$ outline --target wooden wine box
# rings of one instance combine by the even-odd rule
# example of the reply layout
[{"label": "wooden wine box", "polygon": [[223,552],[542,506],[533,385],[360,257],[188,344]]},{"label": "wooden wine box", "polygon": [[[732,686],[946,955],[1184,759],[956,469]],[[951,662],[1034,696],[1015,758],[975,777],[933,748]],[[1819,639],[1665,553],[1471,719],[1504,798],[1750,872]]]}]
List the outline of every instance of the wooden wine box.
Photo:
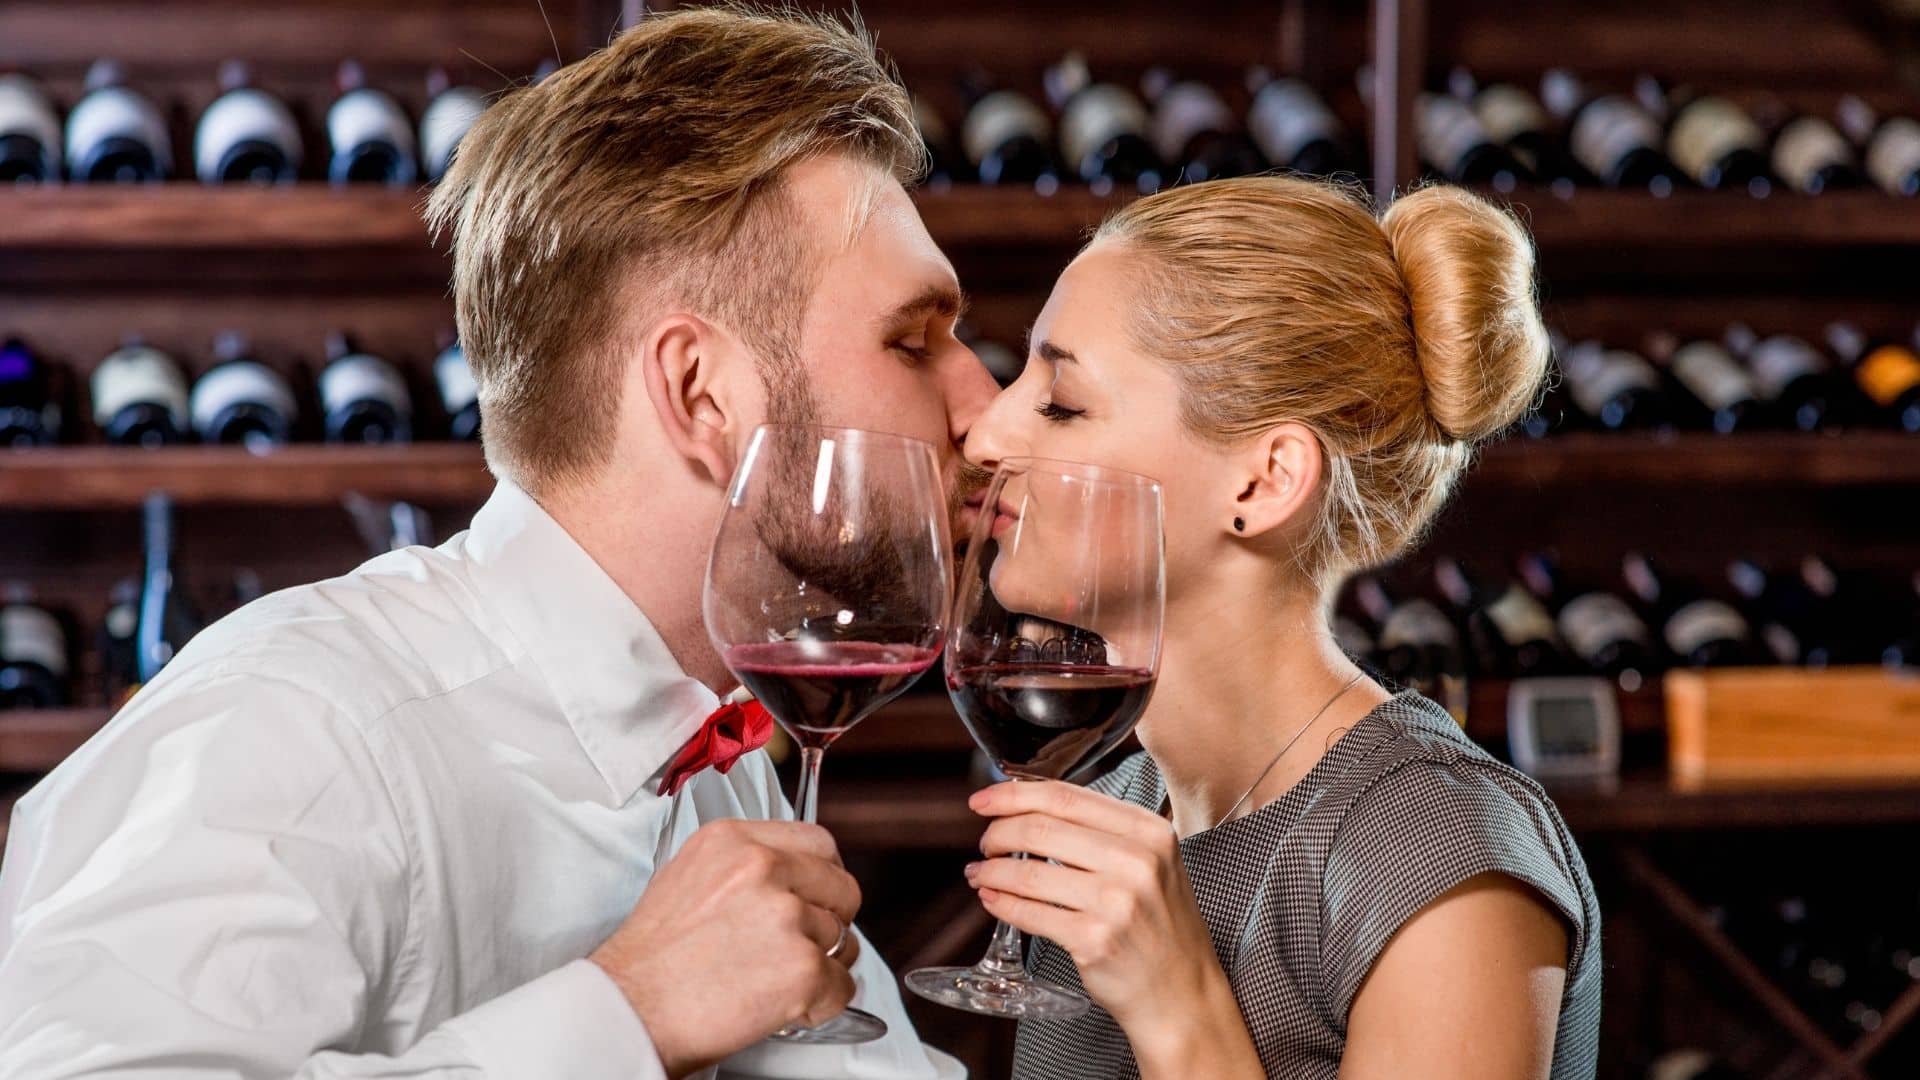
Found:
[{"label": "wooden wine box", "polygon": [[1671,672],[1665,682],[1671,779],[1676,788],[1698,788],[1715,784],[1807,781],[1920,779],[1920,675],[1875,667],[1852,667],[1821,670],[1769,668]]}]

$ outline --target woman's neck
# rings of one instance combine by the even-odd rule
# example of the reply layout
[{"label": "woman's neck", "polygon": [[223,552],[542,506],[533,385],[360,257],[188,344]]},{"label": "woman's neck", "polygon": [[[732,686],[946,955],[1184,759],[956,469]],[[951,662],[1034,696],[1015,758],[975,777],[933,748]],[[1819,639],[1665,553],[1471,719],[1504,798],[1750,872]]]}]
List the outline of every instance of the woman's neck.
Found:
[{"label": "woman's neck", "polygon": [[1342,653],[1327,630],[1317,596],[1310,591],[1275,597],[1273,590],[1205,590],[1204,595],[1244,597],[1231,604],[1200,611],[1169,608],[1165,637],[1178,647],[1168,649],[1151,704],[1137,731],[1142,743],[1152,755],[1167,786],[1175,831],[1183,837],[1214,827],[1289,741],[1300,735],[1234,813],[1245,814],[1289,790],[1316,764],[1340,734],[1388,698],[1378,685],[1364,678],[1348,686],[1360,670]]}]

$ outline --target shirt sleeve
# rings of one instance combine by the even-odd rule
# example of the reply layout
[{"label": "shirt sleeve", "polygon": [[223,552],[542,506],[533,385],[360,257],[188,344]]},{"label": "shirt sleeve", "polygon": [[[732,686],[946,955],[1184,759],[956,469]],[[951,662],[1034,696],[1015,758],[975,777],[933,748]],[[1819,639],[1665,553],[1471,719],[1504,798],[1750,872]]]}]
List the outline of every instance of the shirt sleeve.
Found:
[{"label": "shirt sleeve", "polygon": [[1448,891],[1478,874],[1502,873],[1529,885],[1566,921],[1570,937],[1569,972],[1575,970],[1585,946],[1586,918],[1568,840],[1545,798],[1511,781],[1494,777],[1486,765],[1464,758],[1453,761],[1414,760],[1383,776],[1348,812],[1326,860],[1322,892],[1322,983],[1331,1024],[1343,1033],[1352,1003],[1374,962],[1403,924]]},{"label": "shirt sleeve", "polygon": [[178,1077],[519,1077],[539,1075],[652,1080],[663,1075],[643,1026],[604,974],[582,960],[445,1022],[396,1056],[339,1052],[367,1044],[378,1010],[408,973],[409,840],[362,732],[314,694],[271,678],[194,672],[155,684],[17,805],[0,878],[0,1080],[128,1075]]}]

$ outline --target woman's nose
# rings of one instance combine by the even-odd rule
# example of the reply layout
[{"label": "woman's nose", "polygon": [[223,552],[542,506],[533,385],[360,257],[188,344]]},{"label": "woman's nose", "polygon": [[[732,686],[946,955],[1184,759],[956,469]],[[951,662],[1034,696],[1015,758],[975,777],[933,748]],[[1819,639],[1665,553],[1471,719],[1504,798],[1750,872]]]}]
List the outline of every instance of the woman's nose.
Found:
[{"label": "woman's nose", "polygon": [[1003,458],[1021,455],[1025,448],[1018,435],[1016,395],[1020,392],[1017,383],[998,394],[974,423],[967,436],[964,448],[965,457],[970,463],[990,470],[996,468]]}]

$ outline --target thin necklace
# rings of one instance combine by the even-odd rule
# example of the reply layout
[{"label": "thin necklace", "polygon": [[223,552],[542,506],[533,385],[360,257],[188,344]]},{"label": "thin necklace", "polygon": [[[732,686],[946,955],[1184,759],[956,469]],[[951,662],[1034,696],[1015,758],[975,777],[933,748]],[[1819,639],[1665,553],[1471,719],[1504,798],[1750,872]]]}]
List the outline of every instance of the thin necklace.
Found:
[{"label": "thin necklace", "polygon": [[1216,829],[1227,822],[1247,800],[1259,785],[1291,748],[1335,702],[1361,681],[1365,672],[1356,672],[1286,743],[1222,817],[1211,827]]}]

